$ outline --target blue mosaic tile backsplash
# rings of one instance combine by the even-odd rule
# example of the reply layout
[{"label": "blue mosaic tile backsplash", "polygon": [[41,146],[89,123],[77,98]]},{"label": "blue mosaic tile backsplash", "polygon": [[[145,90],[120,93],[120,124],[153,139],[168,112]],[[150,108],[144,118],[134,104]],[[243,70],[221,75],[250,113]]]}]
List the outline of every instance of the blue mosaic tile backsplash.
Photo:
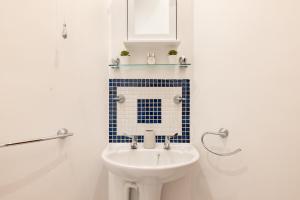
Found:
[{"label": "blue mosaic tile backsplash", "polygon": [[137,123],[149,123],[154,124],[161,123],[162,116],[161,107],[161,99],[138,99],[137,102]]},{"label": "blue mosaic tile backsplash", "polygon": [[[109,143],[126,143],[131,142],[131,139],[125,136],[118,135],[117,124],[117,102],[113,99],[116,99],[117,95],[117,87],[182,87],[182,95],[183,99],[182,104],[182,135],[179,135],[171,139],[172,143],[190,143],[190,83],[189,79],[110,79],[109,82]],[[162,107],[162,99],[137,99],[137,123],[161,123],[162,117],[161,107]],[[157,134],[156,139],[156,143],[161,143],[165,141],[165,136]],[[143,132],[141,135],[137,136],[138,142],[143,142]]]}]

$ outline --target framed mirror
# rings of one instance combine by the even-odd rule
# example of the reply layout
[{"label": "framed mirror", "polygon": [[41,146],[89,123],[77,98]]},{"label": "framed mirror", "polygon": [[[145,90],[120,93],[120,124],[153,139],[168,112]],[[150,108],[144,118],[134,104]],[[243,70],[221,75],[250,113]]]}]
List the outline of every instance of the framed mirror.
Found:
[{"label": "framed mirror", "polygon": [[127,41],[142,40],[177,40],[177,0],[127,0]]}]

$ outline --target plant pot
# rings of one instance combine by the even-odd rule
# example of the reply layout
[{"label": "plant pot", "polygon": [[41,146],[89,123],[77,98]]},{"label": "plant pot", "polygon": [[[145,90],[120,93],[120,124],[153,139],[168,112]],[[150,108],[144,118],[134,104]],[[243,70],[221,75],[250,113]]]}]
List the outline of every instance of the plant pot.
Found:
[{"label": "plant pot", "polygon": [[120,64],[129,64],[130,62],[130,56],[120,56]]},{"label": "plant pot", "polygon": [[168,56],[169,64],[178,64],[178,60],[177,55],[170,55]]}]

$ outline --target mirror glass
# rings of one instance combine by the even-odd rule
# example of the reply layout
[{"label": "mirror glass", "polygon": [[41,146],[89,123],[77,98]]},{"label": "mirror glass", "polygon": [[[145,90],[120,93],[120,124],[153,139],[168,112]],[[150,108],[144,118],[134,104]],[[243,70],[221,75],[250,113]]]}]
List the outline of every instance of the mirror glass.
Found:
[{"label": "mirror glass", "polygon": [[176,39],[176,0],[128,0],[128,39]]},{"label": "mirror glass", "polygon": [[134,29],[136,34],[169,34],[170,30],[169,25],[169,20],[170,22],[169,15],[170,10],[169,7],[169,0],[134,0],[135,9],[134,10]]}]

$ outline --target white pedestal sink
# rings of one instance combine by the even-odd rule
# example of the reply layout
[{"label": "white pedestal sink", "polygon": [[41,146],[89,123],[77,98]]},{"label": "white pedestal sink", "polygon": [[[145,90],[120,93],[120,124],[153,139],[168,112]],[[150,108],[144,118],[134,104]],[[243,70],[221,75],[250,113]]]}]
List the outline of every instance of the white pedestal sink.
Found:
[{"label": "white pedestal sink", "polygon": [[[121,179],[124,187],[126,183],[135,184],[138,189],[138,200],[160,200],[162,184],[181,178],[187,174],[195,163],[199,160],[199,152],[190,144],[171,144],[171,150],[164,150],[161,144],[154,149],[147,149],[141,148],[142,144],[140,144],[138,149],[134,150],[130,149],[130,144],[109,144],[103,152],[102,157],[107,168],[112,175]],[[130,200],[121,195],[124,198],[117,199],[117,198],[109,200]],[[119,193],[124,191],[115,191]]]}]

